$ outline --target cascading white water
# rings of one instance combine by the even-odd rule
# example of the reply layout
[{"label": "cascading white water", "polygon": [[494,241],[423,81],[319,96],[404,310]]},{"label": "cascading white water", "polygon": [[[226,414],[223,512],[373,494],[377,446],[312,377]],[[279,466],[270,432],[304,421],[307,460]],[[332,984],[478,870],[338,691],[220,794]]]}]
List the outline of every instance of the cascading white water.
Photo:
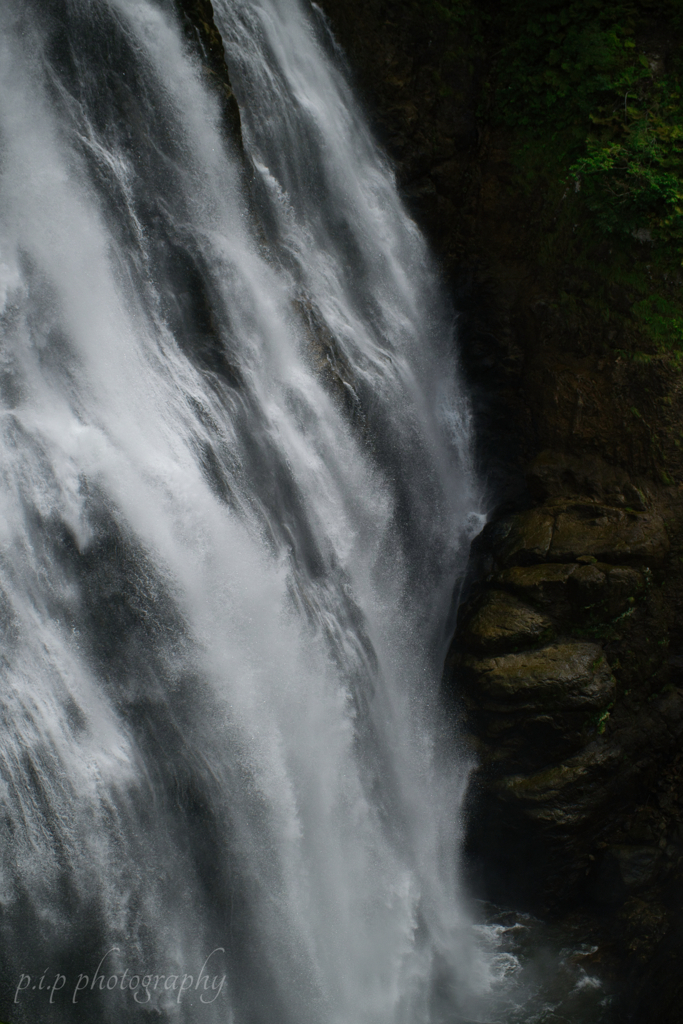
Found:
[{"label": "cascading white water", "polygon": [[489,981],[474,940],[457,878],[458,810],[467,772],[439,727],[438,683],[452,596],[477,522],[477,493],[468,464],[468,408],[455,379],[451,315],[420,234],[400,204],[389,166],[370,136],[335,58],[321,13],[295,0],[216,0],[214,7],[241,109],[248,176],[220,126],[218,105],[186,47],[172,4],[146,0],[4,0],[0,13],[0,314],[2,325],[2,507],[0,522],[3,643],[2,1018],[13,1021],[164,1021],[302,1024],[425,1024],[469,1014]]}]

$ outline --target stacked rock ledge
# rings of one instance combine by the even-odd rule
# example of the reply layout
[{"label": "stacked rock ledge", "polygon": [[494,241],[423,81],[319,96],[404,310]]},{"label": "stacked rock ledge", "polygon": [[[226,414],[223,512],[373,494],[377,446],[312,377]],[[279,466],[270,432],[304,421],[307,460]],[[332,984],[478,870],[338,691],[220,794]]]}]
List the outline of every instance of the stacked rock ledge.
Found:
[{"label": "stacked rock ledge", "polygon": [[543,452],[531,489],[543,503],[491,524],[485,532],[489,573],[460,611],[458,627],[447,665],[447,686],[458,702],[478,763],[470,793],[469,851],[484,873],[483,888],[488,898],[523,901],[532,909],[558,909],[585,899],[597,904],[628,900],[647,874],[663,870],[659,847],[628,842],[614,832],[614,822],[650,785],[663,747],[673,749],[683,733],[683,695],[669,680],[654,577],[666,564],[671,548],[663,517],[652,498],[609,467],[581,466],[574,458]]}]

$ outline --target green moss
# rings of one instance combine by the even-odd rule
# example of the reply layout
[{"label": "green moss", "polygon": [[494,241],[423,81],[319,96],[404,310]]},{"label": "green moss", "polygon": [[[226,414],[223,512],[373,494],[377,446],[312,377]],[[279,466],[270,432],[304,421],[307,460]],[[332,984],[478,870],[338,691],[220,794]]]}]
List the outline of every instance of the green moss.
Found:
[{"label": "green moss", "polygon": [[615,702],[611,702],[606,709],[596,716],[595,723],[596,730],[600,736],[605,733],[608,720],[611,716],[611,712],[614,707]]},{"label": "green moss", "polygon": [[[683,353],[683,304],[678,273],[683,256],[683,47],[683,6],[676,0],[623,0],[609,3],[602,0],[480,0],[428,0],[427,13],[446,38],[442,66],[464,57],[486,69],[480,87],[479,120],[509,132],[513,177],[508,186],[512,194],[539,197],[536,230],[545,266],[553,268],[570,260],[585,279],[574,282],[572,291],[559,290],[554,309],[575,335],[590,332],[594,341],[596,322],[604,325],[607,346],[643,364],[655,357],[680,357]],[[616,311],[613,288],[624,289],[630,311],[622,300]],[[651,43],[654,25],[659,43]]]},{"label": "green moss", "polygon": [[633,307],[633,314],[642,325],[647,334],[660,351],[669,349],[683,352],[683,311],[680,304],[660,295],[652,295],[637,302]]}]

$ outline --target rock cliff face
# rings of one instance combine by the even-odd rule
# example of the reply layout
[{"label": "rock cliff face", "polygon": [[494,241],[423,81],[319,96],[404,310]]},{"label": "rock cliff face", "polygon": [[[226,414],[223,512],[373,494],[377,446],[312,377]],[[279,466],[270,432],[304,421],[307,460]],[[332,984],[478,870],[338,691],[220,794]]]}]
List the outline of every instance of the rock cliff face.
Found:
[{"label": "rock cliff face", "polygon": [[[540,125],[515,129],[502,92],[517,87],[498,55],[510,52],[510,32],[552,32],[556,52],[605,29],[599,18],[614,16],[615,68],[640,67],[636,101],[654,117],[658,90],[680,81],[682,30],[677,5],[640,3],[606,4],[499,3],[319,0],[347,52],[363,96],[395,164],[404,194],[440,256],[458,308],[462,358],[474,398],[479,434],[478,464],[490,487],[491,521],[473,548],[469,588],[446,669],[445,690],[455,702],[480,761],[471,792],[469,848],[487,894],[559,914],[581,912],[618,965],[626,998],[616,1017],[625,1020],[678,1023],[683,999],[676,961],[683,947],[683,757],[683,388],[680,367],[683,339],[674,332],[681,294],[680,251],[662,227],[656,244],[648,229],[626,224],[629,196],[614,208],[626,225],[608,227],[600,203],[581,194],[586,178],[568,169],[572,159],[587,167],[598,142],[567,143],[580,118],[598,126],[617,116],[600,93],[601,113],[568,111],[565,135]],[[615,147],[649,123],[630,104],[626,86],[626,119],[605,145]],[[643,311],[657,306],[673,334],[657,334]],[[548,82],[554,59],[549,49],[539,57]],[[534,76],[519,64],[520,90]],[[588,56],[586,80],[603,58]],[[573,146],[574,156],[562,162],[560,148]],[[524,54],[525,36],[512,39]],[[668,163],[673,181],[681,165]],[[523,21],[533,9],[538,24]]]},{"label": "rock cliff face", "polygon": [[[456,691],[479,763],[471,795],[470,854],[483,868],[483,885],[489,895],[557,914],[583,908],[625,975],[636,967],[638,1010],[617,1020],[678,1020],[678,972],[660,967],[680,942],[683,836],[681,825],[683,706],[678,655],[670,655],[671,640],[678,641],[674,605],[680,582],[676,549],[666,529],[678,513],[658,488],[641,479],[638,486],[607,464],[544,452],[529,466],[528,485],[538,502],[534,507],[493,520],[480,540],[479,578],[462,610],[446,673],[447,684]],[[654,1011],[655,999],[668,991],[671,1007]],[[656,971],[657,994],[646,981]]]},{"label": "rock cliff face", "polygon": [[[489,572],[463,610],[448,670],[462,692],[467,722],[480,762],[470,841],[472,848],[487,866],[490,890],[512,894],[535,906],[557,907],[580,898],[611,903],[614,889],[602,888],[603,862],[611,856],[612,820],[650,790],[654,773],[674,752],[683,730],[683,704],[675,687],[661,685],[667,674],[661,653],[666,643],[658,576],[669,557],[670,545],[662,515],[648,507],[641,491],[640,510],[591,500],[584,494],[554,495],[537,507],[499,520],[489,532]],[[536,464],[547,471],[549,459],[545,456]],[[653,866],[660,850],[653,848]]]}]

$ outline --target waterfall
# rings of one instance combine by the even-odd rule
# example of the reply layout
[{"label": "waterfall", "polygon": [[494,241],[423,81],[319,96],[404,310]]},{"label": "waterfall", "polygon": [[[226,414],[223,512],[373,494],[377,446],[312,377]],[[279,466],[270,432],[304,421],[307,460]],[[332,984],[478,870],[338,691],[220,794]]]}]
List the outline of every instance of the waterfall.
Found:
[{"label": "waterfall", "polygon": [[399,200],[390,165],[365,124],[322,13],[299,0],[213,0],[242,120],[243,149],[226,134],[216,91],[170,0],[3,0],[0,16],[1,621],[2,625],[2,1021],[299,1024],[414,1024],[461,1019],[490,981],[458,879],[460,805],[468,768],[445,724],[437,693],[454,594],[480,517],[469,452],[468,405],[456,378],[452,313],[422,237]]}]

